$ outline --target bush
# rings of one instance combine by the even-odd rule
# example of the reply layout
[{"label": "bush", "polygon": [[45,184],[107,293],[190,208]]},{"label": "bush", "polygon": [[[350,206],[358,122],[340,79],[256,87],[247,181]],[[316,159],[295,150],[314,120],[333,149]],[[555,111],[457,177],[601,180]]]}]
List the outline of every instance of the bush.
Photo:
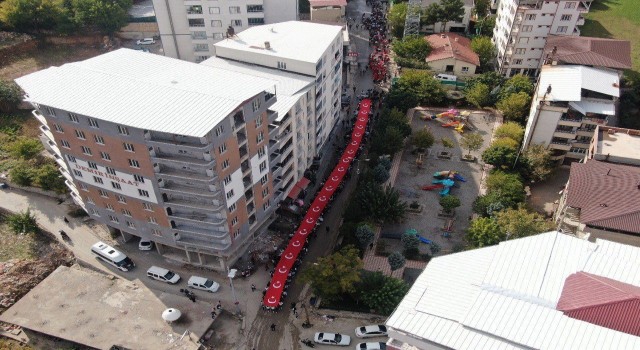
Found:
[{"label": "bush", "polygon": [[432,49],[430,43],[422,36],[407,36],[399,40],[394,40],[392,45],[394,53],[398,56],[403,58],[410,59],[418,61],[425,61],[426,57],[428,56]]},{"label": "bush", "polygon": [[461,200],[457,197],[452,195],[448,195],[440,198],[439,203],[442,207],[445,213],[451,213],[453,210],[461,205]]},{"label": "bush", "polygon": [[376,244],[375,251],[375,255],[379,256],[388,257],[390,253],[386,251],[387,246],[386,242],[382,240],[378,240],[378,241]]},{"label": "bush", "polygon": [[46,164],[38,168],[34,173],[34,179],[36,184],[40,186],[44,190],[51,190],[61,194],[67,192],[67,188],[65,184],[65,180],[58,170],[54,165],[50,164]]},{"label": "bush", "polygon": [[414,133],[411,140],[414,146],[423,149],[429,149],[434,144],[435,140],[434,136],[429,129],[425,128]]},{"label": "bush", "polygon": [[14,82],[10,81],[0,80],[0,112],[6,113],[10,113],[16,111],[18,106],[21,102],[22,96],[20,88]]},{"label": "bush", "polygon": [[37,233],[39,230],[36,220],[35,215],[31,214],[30,209],[27,209],[26,211],[14,214],[7,216],[6,220],[8,224],[11,229],[15,234],[28,233]]},{"label": "bush", "polygon": [[371,227],[367,224],[362,224],[357,227],[355,235],[359,242],[361,247],[367,249],[365,248],[374,241],[375,237],[375,233]]},{"label": "bush", "polygon": [[420,253],[418,248],[417,247],[415,248],[406,249],[404,252],[406,259],[411,260],[416,260],[420,259]]},{"label": "bush", "polygon": [[401,67],[406,68],[421,70],[430,70],[430,67],[427,62],[395,56],[394,59],[397,65]]},{"label": "bush", "polygon": [[20,162],[13,167],[9,172],[10,178],[13,182],[20,186],[32,186],[34,176],[32,167],[26,163]]},{"label": "bush", "polygon": [[496,130],[495,135],[496,138],[508,138],[514,140],[517,144],[521,144],[524,134],[524,128],[517,123],[513,122],[506,122],[498,127]]},{"label": "bush", "polygon": [[391,160],[387,157],[382,157],[384,158],[380,158],[378,162],[378,165],[382,165],[388,172],[390,170],[392,165]]},{"label": "bush", "polygon": [[401,241],[403,245],[403,251],[405,252],[405,256],[407,251],[414,249],[418,249],[420,242],[420,241],[416,235],[408,234],[406,233],[401,236]]},{"label": "bush", "polygon": [[388,170],[383,166],[385,165],[378,164],[373,170],[373,177],[375,181],[381,184],[385,182],[390,178],[390,174]]},{"label": "bush", "polygon": [[27,160],[31,159],[37,155],[43,150],[43,146],[39,140],[26,137],[19,137],[19,138],[5,146],[5,148],[10,154],[14,158],[18,159]]}]

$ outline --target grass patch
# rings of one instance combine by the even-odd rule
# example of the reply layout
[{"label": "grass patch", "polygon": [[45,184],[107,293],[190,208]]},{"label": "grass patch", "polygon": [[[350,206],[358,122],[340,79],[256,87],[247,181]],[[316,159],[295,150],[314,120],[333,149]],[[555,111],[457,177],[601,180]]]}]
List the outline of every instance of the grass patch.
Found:
[{"label": "grass patch", "polygon": [[333,302],[322,300],[319,309],[328,309],[335,310],[356,312],[365,313],[369,313],[370,309],[363,303],[358,303],[350,294],[346,294],[341,296],[341,300]]},{"label": "grass patch", "polygon": [[31,260],[37,258],[37,245],[33,235],[29,234],[22,235],[14,234],[6,224],[2,223],[0,225],[0,262],[5,262],[12,259],[20,259]]}]

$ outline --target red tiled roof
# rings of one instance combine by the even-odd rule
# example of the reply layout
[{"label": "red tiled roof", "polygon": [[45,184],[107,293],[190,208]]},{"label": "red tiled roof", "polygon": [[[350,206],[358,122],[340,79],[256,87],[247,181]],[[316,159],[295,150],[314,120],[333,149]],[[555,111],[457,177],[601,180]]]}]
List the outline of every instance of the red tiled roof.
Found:
[{"label": "red tiled roof", "polygon": [[583,272],[578,272],[567,277],[556,309],[562,311],[566,316],[630,334],[640,336],[640,318],[636,317],[640,314],[640,287],[628,284],[608,278]]},{"label": "red tiled roof", "polygon": [[431,44],[433,50],[426,59],[426,62],[430,62],[449,58],[453,58],[479,66],[480,64],[479,57],[471,48],[469,39],[454,33],[445,32],[447,33],[436,34],[430,35],[426,37],[427,41]]},{"label": "red tiled roof", "polygon": [[629,69],[632,67],[631,54],[631,46],[629,41],[591,37],[561,36],[550,35],[547,39],[544,51],[546,56],[551,54],[555,46],[556,52],[553,56],[554,60],[565,63],[574,64],[606,67],[620,69]]},{"label": "red tiled roof", "polygon": [[640,233],[640,167],[601,162],[596,160],[590,160],[585,163],[573,163],[571,167],[567,197],[567,206],[580,209],[580,222],[589,225],[635,233]]},{"label": "red tiled roof", "polygon": [[329,6],[347,6],[347,1],[345,0],[309,0],[310,4],[310,6],[314,7]]}]

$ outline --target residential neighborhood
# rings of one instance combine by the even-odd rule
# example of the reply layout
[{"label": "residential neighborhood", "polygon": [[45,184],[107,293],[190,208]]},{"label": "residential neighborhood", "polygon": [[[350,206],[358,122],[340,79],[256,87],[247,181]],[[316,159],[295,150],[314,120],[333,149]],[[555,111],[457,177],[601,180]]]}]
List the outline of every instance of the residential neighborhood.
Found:
[{"label": "residential neighborhood", "polygon": [[367,350],[497,349],[640,349],[640,206],[640,36],[640,13],[634,1],[520,0],[302,0],[298,1],[6,0],[0,3],[0,349],[102,349],[267,350],[346,347]]}]

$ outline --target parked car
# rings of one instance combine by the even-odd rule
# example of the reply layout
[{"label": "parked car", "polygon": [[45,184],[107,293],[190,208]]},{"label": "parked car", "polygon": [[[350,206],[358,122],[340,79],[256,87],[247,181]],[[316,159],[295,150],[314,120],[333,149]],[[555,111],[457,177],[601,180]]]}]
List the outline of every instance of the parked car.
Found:
[{"label": "parked car", "polygon": [[143,251],[147,251],[151,250],[153,246],[153,242],[147,239],[141,238],[138,246],[139,250]]},{"label": "parked car", "polygon": [[2,182],[0,182],[0,189],[6,189],[10,187],[6,184],[7,183]]},{"label": "parked car", "polygon": [[155,40],[152,38],[142,38],[144,39],[137,40],[136,44],[139,45],[148,45],[155,44]]},{"label": "parked car", "polygon": [[147,272],[147,276],[153,279],[171,284],[177,284],[180,279],[179,275],[167,269],[155,266],[151,266]]},{"label": "parked car", "polygon": [[190,288],[199,289],[214,293],[218,291],[220,285],[216,282],[203,277],[196,276],[192,276],[188,281],[188,287]]},{"label": "parked car", "polygon": [[150,50],[146,48],[141,47],[137,47],[133,49],[135,50],[145,52],[150,52]]},{"label": "parked car", "polygon": [[356,345],[356,350],[386,350],[386,343],[382,342],[367,342],[365,343],[360,343]]},{"label": "parked car", "polygon": [[315,333],[314,341],[315,343],[328,345],[347,346],[350,344],[351,339],[349,336],[341,334],[331,333],[317,332],[319,333]]},{"label": "parked car", "polygon": [[367,326],[360,327],[355,329],[355,333],[358,338],[365,338],[376,337],[387,336],[387,330],[386,326],[382,325],[371,325]]},{"label": "parked car", "polygon": [[434,75],[434,77],[436,80],[445,81],[457,81],[457,76],[448,74],[436,74],[438,75]]}]

